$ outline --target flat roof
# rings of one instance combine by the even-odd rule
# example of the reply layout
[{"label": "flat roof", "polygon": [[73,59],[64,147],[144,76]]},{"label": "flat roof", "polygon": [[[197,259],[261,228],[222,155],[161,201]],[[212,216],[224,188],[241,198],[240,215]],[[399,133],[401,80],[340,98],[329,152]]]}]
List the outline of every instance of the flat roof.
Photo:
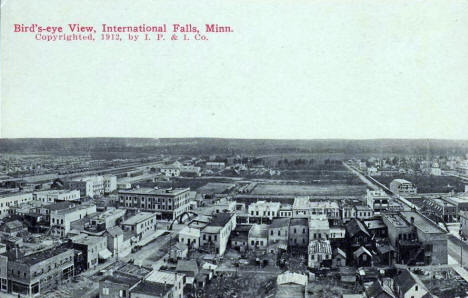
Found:
[{"label": "flat roof", "polygon": [[211,226],[215,226],[224,227],[231,219],[233,215],[234,214],[226,213],[219,213],[214,215],[213,216],[211,222],[207,225]]},{"label": "flat roof", "polygon": [[391,213],[393,214],[383,214],[383,215],[393,226],[401,228],[408,227],[410,227],[409,226],[405,220],[398,214]]},{"label": "flat roof", "polygon": [[148,195],[169,196],[173,196],[181,194],[185,192],[190,191],[190,188],[174,188],[176,189],[169,188],[165,189],[145,188],[135,188],[137,189],[125,190],[121,190],[120,189],[119,194],[131,194]]},{"label": "flat roof", "polygon": [[320,219],[310,218],[309,221],[309,229],[328,229],[330,228],[328,219],[324,218],[325,219]]},{"label": "flat roof", "polygon": [[73,255],[73,249],[71,249],[61,246],[62,247],[57,247],[26,256],[23,256],[13,261],[26,264],[30,266],[51,258],[64,253],[68,251],[71,251]]},{"label": "flat roof", "polygon": [[129,218],[122,223],[122,225],[132,225],[137,224],[152,217],[155,217],[156,215],[155,213],[145,212],[141,212]]},{"label": "flat roof", "polygon": [[413,224],[415,227],[425,233],[429,233],[444,234],[446,233],[438,226],[435,223],[424,217],[420,214],[416,212],[412,211],[404,211],[400,212],[401,216],[408,222],[412,222],[413,219]]}]

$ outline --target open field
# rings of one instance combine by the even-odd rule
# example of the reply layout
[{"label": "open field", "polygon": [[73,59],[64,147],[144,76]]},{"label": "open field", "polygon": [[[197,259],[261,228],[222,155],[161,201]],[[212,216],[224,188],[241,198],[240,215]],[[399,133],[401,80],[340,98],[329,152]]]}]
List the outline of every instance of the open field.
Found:
[{"label": "open field", "polygon": [[364,195],[366,191],[366,186],[364,185],[329,184],[305,185],[294,185],[289,184],[285,185],[279,184],[259,184],[253,189],[252,194],[273,195],[283,195],[314,196],[355,196]]}]

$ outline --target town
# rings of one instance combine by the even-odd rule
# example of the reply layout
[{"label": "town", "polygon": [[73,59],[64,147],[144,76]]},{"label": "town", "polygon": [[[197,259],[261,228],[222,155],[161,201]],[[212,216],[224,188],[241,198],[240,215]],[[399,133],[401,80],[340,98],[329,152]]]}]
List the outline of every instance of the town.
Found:
[{"label": "town", "polygon": [[19,152],[20,145],[13,142],[0,156],[0,297],[340,297],[466,297],[468,293],[468,147],[463,153],[456,150],[444,155],[425,152],[391,154],[353,154],[339,155],[331,153],[287,152],[287,147],[276,149],[279,153],[235,152],[235,146],[228,150],[205,150],[205,154],[193,153],[186,146],[198,147],[189,141],[177,140],[171,146],[159,145],[157,154],[146,150],[150,145],[144,143],[136,145],[125,154],[106,143],[98,156],[92,150],[63,154],[81,146],[73,140],[65,150],[48,150],[59,143],[40,143],[42,152]]}]

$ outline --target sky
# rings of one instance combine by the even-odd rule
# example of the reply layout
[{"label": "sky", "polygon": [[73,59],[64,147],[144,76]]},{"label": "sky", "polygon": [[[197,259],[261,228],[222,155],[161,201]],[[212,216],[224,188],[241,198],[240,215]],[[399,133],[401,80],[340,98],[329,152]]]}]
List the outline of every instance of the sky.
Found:
[{"label": "sky", "polygon": [[[210,137],[304,139],[327,138],[365,139],[374,138],[423,138],[468,139],[468,2],[460,0],[449,1],[317,0],[264,0],[130,1],[126,0],[78,1],[48,0],[44,1],[8,0],[2,7],[1,14],[1,137]],[[46,42],[34,40],[34,34],[13,33],[14,23],[64,26],[72,22],[99,27],[102,23],[120,25],[191,23],[200,27],[212,23],[232,26],[234,33],[210,35],[208,41],[147,41]]]}]

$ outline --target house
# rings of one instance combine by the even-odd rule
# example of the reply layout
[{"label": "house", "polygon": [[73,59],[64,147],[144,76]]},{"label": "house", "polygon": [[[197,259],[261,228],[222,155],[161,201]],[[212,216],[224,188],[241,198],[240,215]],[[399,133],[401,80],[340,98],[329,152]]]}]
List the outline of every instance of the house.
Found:
[{"label": "house", "polygon": [[188,254],[188,246],[185,244],[181,242],[178,242],[170,248],[169,253],[169,258],[173,260],[176,260],[186,258]]},{"label": "house", "polygon": [[100,260],[105,260],[111,257],[112,253],[107,248],[107,237],[102,237],[90,236],[85,234],[81,234],[71,238],[73,249],[82,251],[83,259],[82,264],[78,264],[80,270],[86,270],[95,268],[98,264]]},{"label": "house", "polygon": [[312,269],[316,269],[321,267],[323,261],[330,260],[332,259],[332,252],[329,240],[313,240],[309,242],[308,251],[308,267]]},{"label": "house", "polygon": [[342,267],[346,265],[346,254],[342,249],[338,248],[337,248],[333,251],[332,262],[332,268],[337,268]]},{"label": "house", "polygon": [[373,298],[396,298],[396,297],[393,293],[392,289],[390,288],[386,285],[382,285],[380,281],[374,281],[371,285],[365,288],[365,291],[366,297]]},{"label": "house", "polygon": [[25,256],[15,254],[8,256],[7,267],[1,270],[7,269],[8,279],[8,289],[12,295],[24,297],[42,296],[42,294],[52,290],[59,286],[70,282],[74,275],[74,251],[64,246],[61,246]]},{"label": "house", "polygon": [[387,227],[384,222],[380,219],[372,219],[368,220],[364,220],[363,223],[367,230],[369,232],[373,239],[378,238],[386,238],[387,236]]},{"label": "house", "polygon": [[374,217],[374,211],[371,207],[367,206],[358,205],[354,207],[355,211],[356,218],[360,220],[362,220],[369,219]]},{"label": "house", "polygon": [[411,194],[415,194],[417,193],[417,189],[415,185],[409,181],[402,179],[394,179],[390,184],[389,190],[390,189],[394,194],[403,195]]},{"label": "house", "polygon": [[398,275],[395,278],[394,286],[395,286],[394,290],[398,295],[398,297],[409,298],[419,298],[423,297],[429,293],[428,289],[426,287],[423,283],[418,276],[408,270],[405,269]]},{"label": "house", "polygon": [[254,224],[251,228],[248,235],[248,241],[249,249],[266,249],[266,248],[268,244],[268,225],[262,224]]},{"label": "house", "polygon": [[195,279],[195,278],[199,272],[197,261],[193,259],[189,260],[179,260],[177,263],[176,270],[174,270],[178,273],[185,275],[186,283],[190,285],[194,283]]},{"label": "house", "polygon": [[353,252],[353,256],[354,262],[357,267],[368,267],[372,266],[372,259],[373,257],[371,252],[363,246],[360,247],[360,248]]},{"label": "house", "polygon": [[251,226],[244,225],[240,225],[236,227],[236,228],[231,234],[231,247],[241,252],[247,251],[248,247],[248,235],[251,228]]},{"label": "house", "polygon": [[236,213],[220,213],[212,216],[211,221],[202,229],[200,234],[201,238],[200,242],[201,246],[204,246],[210,248],[214,248],[215,252],[219,255],[223,255],[227,247],[231,231],[235,229],[237,224],[236,219]]},{"label": "house", "polygon": [[191,248],[198,248],[200,245],[200,229],[191,227],[189,226],[185,226],[179,233],[179,242],[184,243],[190,247]]},{"label": "house", "polygon": [[107,247],[114,257],[124,257],[130,253],[131,251],[131,246],[129,245],[126,246],[124,243],[124,234],[121,228],[117,226],[116,226],[107,230],[104,236],[107,237]]},{"label": "house", "polygon": [[325,240],[329,239],[330,233],[330,227],[328,219],[326,217],[316,218],[311,218],[313,217],[309,218],[309,241],[316,240]]},{"label": "house", "polygon": [[280,298],[301,297],[305,297],[306,290],[308,283],[308,277],[304,274],[295,273],[288,271],[277,276],[277,289],[275,297]]},{"label": "house", "polygon": [[121,225],[123,230],[130,231],[136,236],[138,240],[141,240],[154,232],[156,228],[156,213],[144,212],[140,212],[124,221],[123,221]]},{"label": "house", "polygon": [[350,221],[345,225],[346,233],[346,239],[349,246],[354,247],[359,247],[363,245],[369,245],[371,242],[371,236],[364,225],[363,225],[361,221],[357,219],[354,219]]},{"label": "house", "polygon": [[292,218],[290,222],[289,231],[289,246],[292,247],[307,247],[307,246],[309,242],[309,231],[308,220],[305,218]]},{"label": "house", "polygon": [[275,218],[272,222],[268,228],[268,243],[275,243],[282,242],[287,243],[289,238],[289,234],[290,218]]}]

